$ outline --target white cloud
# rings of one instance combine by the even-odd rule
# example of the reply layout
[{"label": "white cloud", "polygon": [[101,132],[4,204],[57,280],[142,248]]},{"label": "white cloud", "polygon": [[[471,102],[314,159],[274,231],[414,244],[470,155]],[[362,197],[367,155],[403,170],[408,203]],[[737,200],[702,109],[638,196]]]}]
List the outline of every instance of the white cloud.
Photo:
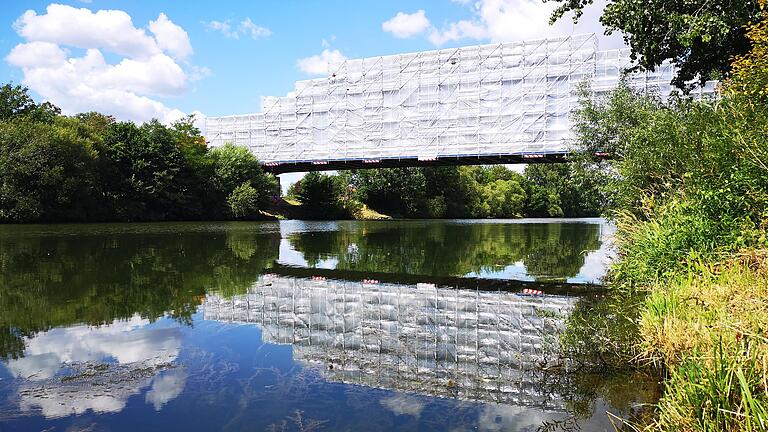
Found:
[{"label": "white cloud", "polygon": [[229,21],[215,21],[203,22],[206,28],[210,30],[221,32],[225,37],[230,38],[238,39],[239,35],[237,31],[232,29]]},{"label": "white cloud", "polygon": [[33,10],[26,11],[14,24],[17,33],[28,41],[41,41],[87,49],[92,48],[102,49],[119,55],[137,58],[148,57],[160,53],[160,49],[154,39],[143,30],[135,27],[130,16],[126,12],[118,10],[101,10],[94,13],[88,9],[56,4],[50,4],[46,10],[47,14],[39,15]]},{"label": "white cloud", "polygon": [[432,43],[439,46],[447,42],[457,41],[466,39],[481,40],[489,40],[495,42],[504,42],[527,39],[545,35],[559,34],[558,29],[551,28],[548,24],[549,17],[556,6],[552,3],[543,3],[539,0],[480,0],[472,6],[474,15],[472,19],[448,23],[440,29],[433,28],[429,37]]},{"label": "white cloud", "polygon": [[467,20],[461,20],[461,21],[450,23],[441,30],[434,29],[430,32],[429,39],[434,45],[439,46],[447,42],[468,39],[480,40],[489,38],[489,33],[487,28],[483,25],[479,23]]},{"label": "white cloud", "polygon": [[473,2],[466,0],[451,0],[455,3],[468,6],[471,15],[465,19],[447,22],[440,26],[431,25],[424,14],[418,25],[415,15],[422,11],[410,15],[400,12],[393,18],[382,25],[383,29],[392,33],[398,37],[407,37],[426,32],[429,41],[438,46],[451,42],[467,40],[497,42],[507,42],[538,38],[559,36],[578,33],[597,33],[601,40],[601,48],[615,48],[623,45],[619,34],[608,38],[602,36],[604,29],[598,20],[607,0],[597,0],[586,8],[578,24],[573,24],[571,15],[565,16],[553,25],[548,24],[550,17],[557,4],[550,2],[544,3],[540,0],[480,0]]},{"label": "white cloud", "polygon": [[60,65],[67,61],[67,53],[56,44],[48,42],[31,42],[26,44],[22,44],[15,46],[5,59],[11,64],[24,68],[53,67]]},{"label": "white cloud", "polygon": [[272,32],[268,28],[256,25],[250,18],[247,18],[240,23],[240,30],[245,33],[249,33],[253,39],[257,39],[271,36]]},{"label": "white cloud", "polygon": [[189,81],[198,81],[211,75],[212,71],[208,67],[192,66],[191,70],[189,73]]},{"label": "white cloud", "polygon": [[324,48],[330,48],[331,44],[332,43],[336,40],[336,36],[335,35],[331,35],[328,39],[322,39],[321,42],[321,46]]},{"label": "white cloud", "polygon": [[382,23],[382,28],[384,31],[392,33],[395,37],[402,38],[407,38],[422,33],[431,27],[431,23],[426,16],[424,10],[418,10],[417,12],[410,14],[399,12],[391,19]]},{"label": "white cloud", "polygon": [[155,36],[158,46],[165,51],[169,52],[177,58],[181,59],[185,59],[192,55],[193,51],[188,35],[181,27],[170,21],[164,13],[160,13],[156,21],[150,21],[149,26],[150,30]]},{"label": "white cloud", "polygon": [[[25,41],[12,49],[5,59],[10,65],[21,68],[24,74],[23,83],[49,101],[59,106],[66,115],[87,111],[99,111],[122,120],[145,121],[156,118],[164,122],[170,122],[182,117],[184,113],[152,98],[156,96],[178,96],[184,94],[190,82],[211,74],[207,68],[178,63],[175,59],[184,60],[193,54],[193,50],[187,33],[163,13],[147,25],[151,33],[136,27],[127,13],[117,10],[102,10],[94,12],[87,9],[55,4],[50,4],[42,16],[31,10],[24,13],[14,24],[14,28]],[[72,56],[67,47],[86,49],[82,56]],[[105,57],[107,53],[121,57],[114,63],[108,63]]]},{"label": "white cloud", "polygon": [[304,73],[308,75],[328,75],[329,64],[341,62],[347,59],[338,49],[333,50],[326,48],[319,54],[297,60],[297,67]]},{"label": "white cloud", "polygon": [[268,28],[255,24],[248,16],[238,24],[236,28],[233,27],[230,20],[222,21],[217,21],[203,22],[206,28],[210,30],[217,31],[223,34],[226,38],[237,39],[244,35],[249,36],[254,40],[268,37],[272,35],[272,31]]}]

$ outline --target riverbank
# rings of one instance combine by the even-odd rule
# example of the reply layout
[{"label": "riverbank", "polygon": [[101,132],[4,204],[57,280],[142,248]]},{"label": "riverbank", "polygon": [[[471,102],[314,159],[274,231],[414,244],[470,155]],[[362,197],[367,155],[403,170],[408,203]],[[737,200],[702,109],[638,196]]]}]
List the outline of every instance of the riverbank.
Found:
[{"label": "riverbank", "polygon": [[652,285],[642,308],[640,319],[641,348],[644,359],[666,367],[665,393],[658,406],[658,417],[652,428],[666,431],[729,430],[761,431],[768,427],[768,251],[743,251],[725,262],[695,265],[690,272],[679,274],[668,282]]},{"label": "riverbank", "polygon": [[[284,219],[307,220],[312,220],[313,213],[308,211],[306,205],[302,204],[298,200],[287,197],[280,197],[273,200],[267,209],[262,212],[263,216],[279,220]],[[351,213],[350,220],[386,220],[397,219],[392,216],[380,213],[370,208],[366,204],[362,204]]]}]

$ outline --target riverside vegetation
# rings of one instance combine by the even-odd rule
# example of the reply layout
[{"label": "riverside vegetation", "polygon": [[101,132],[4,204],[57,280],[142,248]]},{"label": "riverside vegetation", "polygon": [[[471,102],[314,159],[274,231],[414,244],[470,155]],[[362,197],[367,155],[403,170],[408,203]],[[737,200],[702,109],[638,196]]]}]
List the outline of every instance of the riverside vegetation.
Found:
[{"label": "riverside vegetation", "polygon": [[408,218],[508,218],[531,217],[580,217],[599,216],[607,200],[602,186],[605,182],[603,171],[585,170],[582,164],[529,165],[521,175],[503,166],[486,167],[482,166],[404,168],[348,171],[333,175],[317,173],[310,173],[289,188],[288,195],[308,209],[306,215],[312,218],[343,218],[358,217],[365,207],[384,214]]},{"label": "riverside vegetation", "polygon": [[0,222],[141,221],[162,220],[218,219],[251,215],[268,204],[270,197],[277,193],[277,180],[262,171],[258,162],[248,150],[229,145],[209,150],[189,117],[168,127],[154,120],[139,126],[130,122],[120,122],[99,113],[86,113],[70,117],[61,115],[58,108],[48,103],[36,104],[24,87],[7,84],[0,89]]},{"label": "riverside vegetation", "polygon": [[[631,312],[639,333],[629,344],[616,347],[642,362],[659,365],[665,370],[664,391],[653,419],[635,428],[671,431],[755,431],[768,429],[768,256],[766,234],[768,222],[768,20],[766,1],[738,3],[756,12],[736,26],[748,42],[743,52],[709,50],[703,57],[726,56],[732,67],[725,73],[718,100],[695,101],[681,96],[663,102],[623,87],[602,98],[592,98],[587,89],[575,118],[579,146],[588,152],[605,150],[616,155],[612,161],[593,163],[594,168],[611,174],[605,186],[611,199],[609,210],[616,221],[619,257],[611,272],[611,282],[620,297],[636,300],[639,309]],[[689,2],[701,12],[715,3]],[[690,13],[691,32],[696,32],[698,15]],[[629,2],[613,1],[613,9],[630,6]],[[710,15],[736,13],[721,8],[720,12],[707,11]],[[707,50],[705,43],[696,45],[696,50]]]}]

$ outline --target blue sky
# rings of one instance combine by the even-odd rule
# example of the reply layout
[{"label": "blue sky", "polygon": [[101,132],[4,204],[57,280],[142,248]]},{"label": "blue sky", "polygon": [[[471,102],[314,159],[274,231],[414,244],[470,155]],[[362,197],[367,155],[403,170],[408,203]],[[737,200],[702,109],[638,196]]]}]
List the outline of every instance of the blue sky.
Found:
[{"label": "blue sky", "polygon": [[[321,76],[322,62],[329,58],[353,58],[561,34],[602,31],[597,21],[600,6],[594,7],[577,28],[567,20],[552,28],[545,20],[553,5],[542,5],[539,0],[475,0],[297,1],[193,0],[177,1],[101,0],[18,1],[4,0],[0,16],[1,80],[27,84],[38,98],[51,100],[69,113],[93,109],[140,122],[154,116],[166,121],[183,113],[199,112],[211,116],[259,111],[261,96],[282,95],[292,90],[296,80]],[[154,25],[168,29],[164,37],[155,33]],[[617,45],[615,38],[604,46]],[[103,15],[98,11],[121,11]],[[136,40],[142,40],[143,46],[136,48]]]}]

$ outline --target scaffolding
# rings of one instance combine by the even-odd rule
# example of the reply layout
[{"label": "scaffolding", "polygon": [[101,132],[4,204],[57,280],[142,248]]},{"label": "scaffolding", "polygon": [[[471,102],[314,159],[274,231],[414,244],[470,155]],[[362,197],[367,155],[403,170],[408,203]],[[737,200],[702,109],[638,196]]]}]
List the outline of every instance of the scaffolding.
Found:
[{"label": "scaffolding", "polygon": [[559,350],[558,336],[576,302],[576,298],[560,296],[527,296],[501,291],[462,290],[425,284],[409,285],[330,280],[318,280],[264,275],[252,286],[247,294],[228,298],[208,294],[202,306],[205,320],[258,324],[265,342],[292,345],[294,359],[316,366],[329,380],[381,388],[469,400],[538,407],[551,410],[561,410],[565,402],[559,396],[541,391],[541,370],[556,358]]},{"label": "scaffolding", "polygon": [[[288,163],[312,163],[321,165],[330,161],[377,161],[408,158],[423,161],[449,158],[508,155],[567,153],[571,129],[570,116],[578,101],[577,88],[586,81],[598,95],[617,87],[624,71],[633,65],[629,50],[599,51],[596,35],[588,34],[547,39],[474,46],[351,60],[329,65],[330,75],[325,78],[297,82],[294,91],[285,97],[266,97],[262,99],[262,113],[208,118],[206,122],[206,138],[211,147],[229,143],[250,148],[259,160],[269,165]],[[669,83],[676,73],[675,65],[667,63],[652,72],[633,72],[626,77],[628,85],[666,98],[673,89]],[[701,95],[714,93],[714,81],[699,89]]]}]

